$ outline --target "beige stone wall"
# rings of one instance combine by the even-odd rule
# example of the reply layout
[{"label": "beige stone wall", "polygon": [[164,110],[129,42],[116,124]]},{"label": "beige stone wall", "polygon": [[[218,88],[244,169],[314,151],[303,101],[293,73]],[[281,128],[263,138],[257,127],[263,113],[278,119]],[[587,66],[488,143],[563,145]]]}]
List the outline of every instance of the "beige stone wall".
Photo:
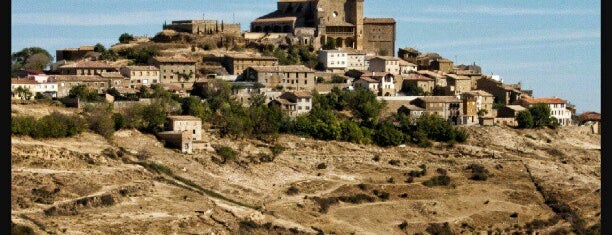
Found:
[{"label": "beige stone wall", "polygon": [[385,51],[387,52],[386,56],[394,56],[395,52],[395,24],[364,24],[363,28],[364,38],[364,45],[363,49],[369,51],[376,53],[380,55],[380,52]]}]

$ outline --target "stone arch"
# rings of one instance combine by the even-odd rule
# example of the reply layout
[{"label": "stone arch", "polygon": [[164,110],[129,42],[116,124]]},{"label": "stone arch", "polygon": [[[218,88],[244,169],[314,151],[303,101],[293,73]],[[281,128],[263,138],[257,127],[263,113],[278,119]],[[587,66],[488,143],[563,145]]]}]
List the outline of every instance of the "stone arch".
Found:
[{"label": "stone arch", "polygon": [[273,32],[277,33],[282,32],[282,27],[279,25],[274,25],[273,28]]},{"label": "stone arch", "polygon": [[287,25],[283,26],[282,32],[286,33],[290,33],[291,31],[291,26]]},{"label": "stone arch", "polygon": [[386,92],[384,96],[391,96],[390,92]]},{"label": "stone arch", "polygon": [[349,37],[348,39],[347,37],[345,41],[346,47],[355,48],[354,42],[356,41],[353,38]]},{"label": "stone arch", "polygon": [[339,38],[336,39],[336,46],[339,48],[343,48],[344,46],[344,39],[339,37]]},{"label": "stone arch", "polygon": [[271,31],[271,27],[268,25],[267,24],[264,28],[264,32],[267,33],[269,33]]},{"label": "stone arch", "polygon": [[261,32],[262,31],[262,27],[258,25],[259,26],[255,26],[254,28],[254,32]]}]

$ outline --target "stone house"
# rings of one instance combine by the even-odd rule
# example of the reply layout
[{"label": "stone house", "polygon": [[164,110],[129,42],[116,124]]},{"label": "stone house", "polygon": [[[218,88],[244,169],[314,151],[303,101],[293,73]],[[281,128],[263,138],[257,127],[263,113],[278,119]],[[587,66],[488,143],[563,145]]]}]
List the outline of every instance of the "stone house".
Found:
[{"label": "stone house", "polygon": [[420,52],[413,48],[407,47],[405,48],[400,48],[398,51],[398,56],[399,58],[416,65],[417,61],[417,58],[420,54]]},{"label": "stone house", "polygon": [[445,73],[449,73],[450,72],[454,69],[453,62],[453,61],[443,58],[439,58],[431,61],[428,69],[431,70],[436,70],[441,71]]},{"label": "stone house", "polygon": [[397,109],[397,114],[402,113],[412,118],[418,118],[422,115],[425,110],[424,108],[419,107],[415,105],[410,104],[406,104]]},{"label": "stone house", "polygon": [[420,74],[420,75],[428,77],[434,80],[435,86],[436,87],[443,88],[447,87],[447,79],[444,73],[442,72],[435,72],[427,70],[417,70],[416,73]]},{"label": "stone house", "polygon": [[78,48],[67,48],[60,50],[56,50],[56,61],[60,61],[64,60],[69,61],[77,61],[85,58],[88,53],[93,53],[94,51],[94,46],[81,46]]},{"label": "stone house", "polygon": [[188,131],[164,131],[159,133],[158,131],[157,136],[164,141],[167,147],[172,147],[177,148],[183,153],[191,154],[193,150],[193,134]]},{"label": "stone house", "polygon": [[129,88],[135,88],[140,85],[149,86],[153,84],[159,83],[160,77],[160,72],[158,67],[152,66],[122,66],[120,70],[121,75],[127,77],[130,81]]},{"label": "stone house", "polygon": [[168,116],[169,124],[169,131],[181,132],[185,131],[192,134],[192,140],[197,141],[202,141],[202,121],[199,117],[191,116]]},{"label": "stone house", "polygon": [[282,93],[279,97],[269,103],[270,106],[276,106],[280,107],[282,111],[287,113],[291,117],[295,117],[309,112],[312,108],[312,97],[309,92],[301,91],[294,91],[292,92],[286,92]]},{"label": "stone house", "polygon": [[425,109],[424,113],[435,114],[448,121],[456,125],[461,124],[462,108],[462,102],[457,97],[453,96],[427,96],[414,99],[411,104]]},{"label": "stone house", "polygon": [[520,89],[520,84],[517,84],[517,86],[508,85],[504,84],[500,81],[489,77],[485,77],[477,80],[477,86],[479,90],[485,91],[495,96],[495,103],[501,103],[505,105],[512,104],[516,104],[520,99],[523,94]]},{"label": "stone house", "polygon": [[463,103],[463,117],[462,124],[473,124],[479,121],[478,116],[479,118],[478,112],[481,110],[485,110],[487,114],[481,115],[487,117],[492,116],[494,96],[486,92],[479,90],[474,90],[460,94],[461,99]]},{"label": "stone house", "polygon": [[245,70],[249,67],[254,66],[274,66],[278,64],[278,58],[270,56],[264,56],[251,54],[247,54],[241,53],[243,54],[229,54],[225,55],[221,64],[225,67],[229,74],[234,75],[238,75],[243,74],[244,70]]},{"label": "stone house", "polygon": [[182,57],[154,57],[150,59],[149,64],[153,65],[159,69],[160,73],[160,83],[165,84],[171,84],[187,90],[191,89],[196,79],[196,61],[188,58]]},{"label": "stone house", "polygon": [[390,73],[396,75],[400,74],[400,61],[399,59],[395,57],[385,56],[376,56],[369,60],[369,71],[376,72]]},{"label": "stone house", "polygon": [[68,75],[54,75],[50,77],[52,77],[56,80],[58,84],[58,88],[57,97],[62,98],[68,96],[70,89],[78,85],[84,85],[89,88],[94,90],[101,94],[111,87],[120,86],[125,83],[129,84],[130,83],[123,78],[114,77],[104,77],[100,75],[90,76]]},{"label": "stone house", "polygon": [[458,95],[467,92],[471,90],[471,81],[469,77],[461,75],[451,74],[446,74],[447,83],[446,92],[447,95]]},{"label": "stone house", "polygon": [[103,72],[118,72],[118,66],[113,65],[107,62],[95,61],[80,61],[78,62],[69,64],[65,64],[58,67],[59,74],[64,75],[99,75]]},{"label": "stone house", "polygon": [[409,85],[413,84],[422,89],[425,94],[433,94],[434,86],[435,88],[435,83],[434,79],[422,75],[417,73],[412,73],[407,75],[403,75],[402,90],[406,90],[404,89]]},{"label": "stone house", "polygon": [[301,91],[311,91],[315,86],[315,71],[303,65],[288,65],[282,66],[276,65],[278,66],[252,66],[246,69],[243,75],[243,80],[248,81],[257,82],[263,85],[267,88],[280,90]]},{"label": "stone house", "polygon": [[366,53],[363,51],[352,50],[348,50],[347,55],[347,65],[346,70],[366,70],[366,66],[365,61]]}]

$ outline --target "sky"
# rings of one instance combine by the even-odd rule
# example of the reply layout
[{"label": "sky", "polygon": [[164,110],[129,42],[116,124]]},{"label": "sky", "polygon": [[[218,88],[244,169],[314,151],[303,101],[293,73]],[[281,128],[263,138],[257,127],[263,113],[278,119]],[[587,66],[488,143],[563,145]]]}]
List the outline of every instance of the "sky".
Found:
[{"label": "sky", "polygon": [[[483,73],[499,75],[505,83],[521,83],[524,90],[532,90],[535,97],[559,97],[577,106],[577,113],[588,111],[601,112],[601,1],[589,0],[516,0],[510,1],[468,0],[366,0],[364,12],[365,17],[391,17],[397,20],[396,50],[405,47],[412,47],[423,53],[434,52],[459,64],[470,64],[474,62],[482,67]],[[161,30],[164,22],[187,19],[214,19],[240,23],[243,30],[247,30],[252,20],[275,10],[277,0],[175,0],[106,0],[102,1],[80,0],[20,0],[12,2],[11,51],[15,52],[27,47],[37,46],[46,49],[54,56],[57,49],[100,43],[108,47],[118,42],[118,36],[125,32],[138,36],[153,36]]]}]

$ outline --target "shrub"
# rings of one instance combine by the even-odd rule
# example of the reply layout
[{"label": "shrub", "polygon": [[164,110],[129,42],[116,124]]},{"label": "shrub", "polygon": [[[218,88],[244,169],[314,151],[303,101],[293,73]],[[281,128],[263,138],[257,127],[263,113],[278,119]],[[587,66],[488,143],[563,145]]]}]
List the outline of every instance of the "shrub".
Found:
[{"label": "shrub", "polygon": [[72,115],[70,116],[62,114],[58,112],[53,113],[45,116],[38,120],[35,127],[30,134],[34,138],[57,138],[70,137],[80,133],[85,129],[85,124],[83,119],[78,116]]},{"label": "shrub", "polygon": [[413,183],[414,181],[414,177],[413,176],[409,176],[405,182],[406,183]]},{"label": "shrub", "polygon": [[12,117],[11,122],[11,133],[15,135],[24,135],[29,136],[33,132],[36,127],[36,123],[37,123],[35,118],[30,116],[15,116],[17,117]]},{"label": "shrub", "polygon": [[407,229],[408,225],[407,221],[404,220],[401,224],[398,225],[398,226],[400,229],[405,231]]},{"label": "shrub", "polygon": [[439,175],[447,175],[447,170],[441,168],[437,168],[436,171]]},{"label": "shrub", "polygon": [[339,201],[346,202],[350,203],[357,204],[364,202],[374,202],[375,200],[375,198],[367,195],[365,194],[355,194],[357,195],[347,196],[341,196],[337,197]]},{"label": "shrub", "polygon": [[426,181],[423,182],[423,185],[430,187],[435,186],[447,186],[450,184],[451,180],[449,176],[443,175],[438,175],[440,176],[435,176]]},{"label": "shrub", "polygon": [[531,114],[528,110],[523,110],[518,113],[517,116],[518,127],[521,128],[532,128],[534,124],[533,122],[533,118]]},{"label": "shrub", "polygon": [[373,190],[373,194],[380,198],[381,200],[385,201],[389,199],[390,194],[386,192],[383,191]]},{"label": "shrub", "polygon": [[451,235],[455,234],[450,227],[447,221],[444,223],[430,223],[428,227],[426,228],[426,232],[427,232],[433,235]]},{"label": "shrub", "polygon": [[127,125],[126,121],[123,115],[119,113],[113,113],[112,118],[114,123],[114,127],[116,131],[122,129],[126,127]]},{"label": "shrub", "polygon": [[321,163],[317,165],[317,169],[326,169],[327,167],[325,163]]},{"label": "shrub", "polygon": [[391,177],[387,179],[387,182],[391,184],[395,183],[394,179],[395,178]]},{"label": "shrub", "polygon": [[364,190],[362,191],[367,191],[367,185],[366,185],[362,183],[361,183],[357,185],[359,189]]},{"label": "shrub", "polygon": [[237,152],[231,148],[226,146],[223,146],[216,149],[216,152],[223,158],[223,162],[221,163],[225,163],[229,160],[235,160],[236,156],[237,156]]},{"label": "shrub", "polygon": [[299,193],[299,189],[297,187],[293,186],[292,186],[288,188],[286,192],[287,195],[294,195]]},{"label": "shrub", "polygon": [[286,148],[283,146],[279,144],[274,144],[270,149],[272,153],[273,156],[275,157],[282,153]]},{"label": "shrub", "polygon": [[485,181],[488,179],[489,173],[489,172],[483,165],[479,164],[470,164],[465,168],[472,171],[472,176],[468,179],[479,181]]},{"label": "shrub", "polygon": [[378,153],[376,153],[374,157],[372,159],[373,161],[378,162],[380,159],[380,154]]},{"label": "shrub", "polygon": [[398,166],[400,165],[400,161],[395,159],[394,159],[392,160],[391,160],[388,162],[389,164],[394,166]]}]

